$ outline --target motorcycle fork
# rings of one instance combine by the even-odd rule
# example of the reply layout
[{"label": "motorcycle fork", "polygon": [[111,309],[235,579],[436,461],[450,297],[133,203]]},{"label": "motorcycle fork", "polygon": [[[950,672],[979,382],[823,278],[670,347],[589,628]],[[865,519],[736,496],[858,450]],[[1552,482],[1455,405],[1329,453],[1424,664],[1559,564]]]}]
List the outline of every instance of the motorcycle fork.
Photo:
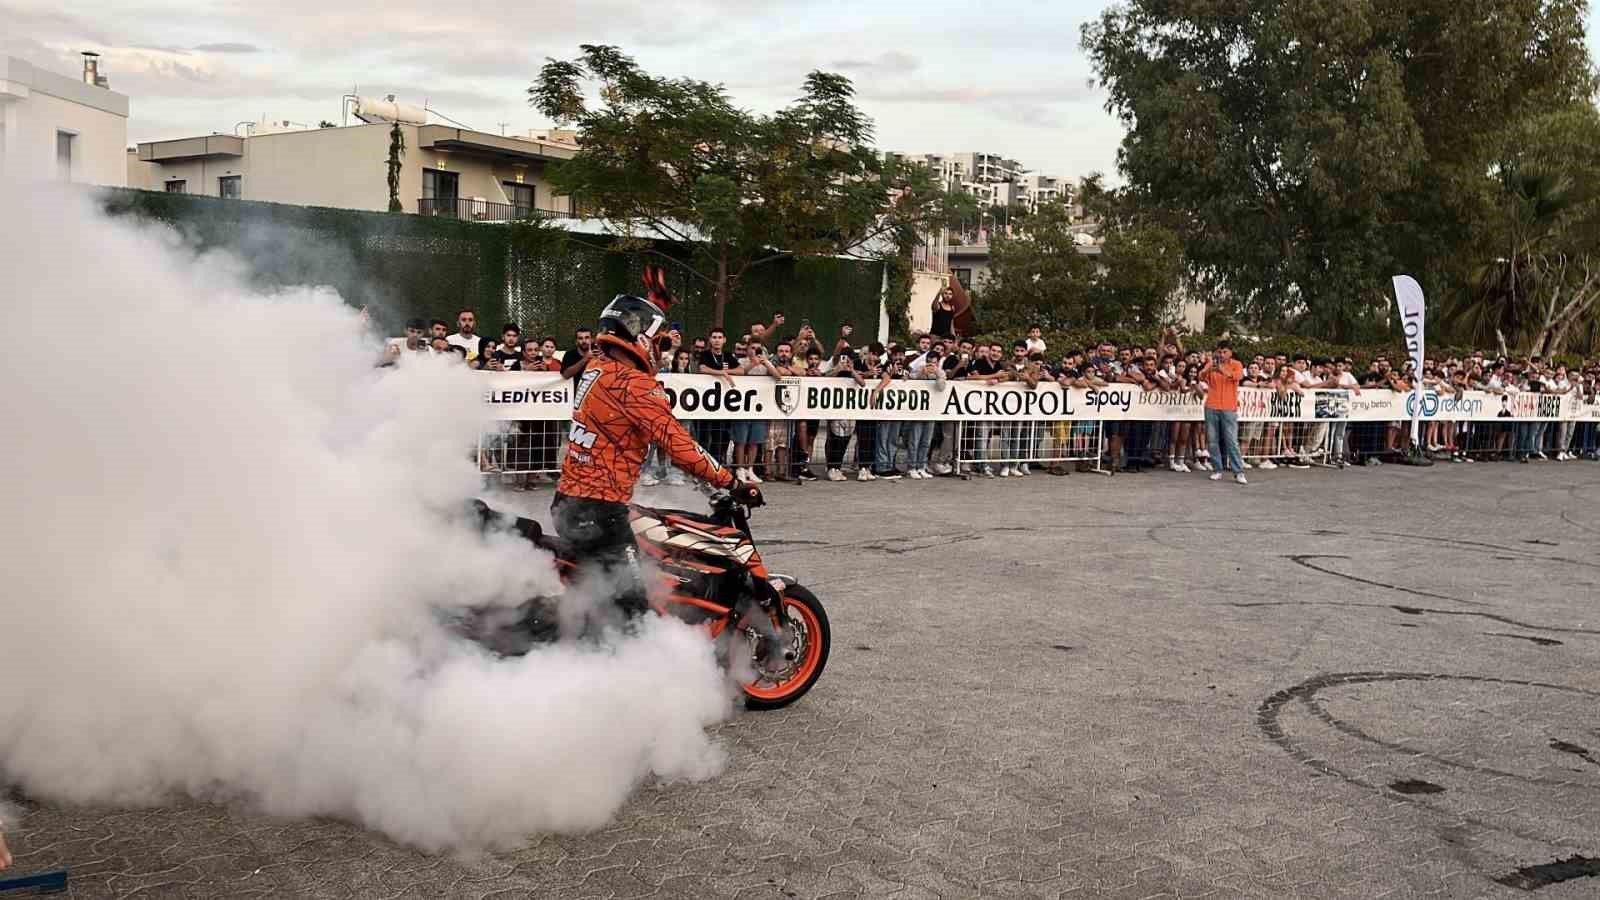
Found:
[{"label": "motorcycle fork", "polygon": [[782,597],[771,584],[746,572],[747,586],[733,612],[734,628],[739,631],[752,632],[758,637],[757,653],[764,667],[779,668],[793,662],[794,654],[790,649],[790,625],[782,612]]}]

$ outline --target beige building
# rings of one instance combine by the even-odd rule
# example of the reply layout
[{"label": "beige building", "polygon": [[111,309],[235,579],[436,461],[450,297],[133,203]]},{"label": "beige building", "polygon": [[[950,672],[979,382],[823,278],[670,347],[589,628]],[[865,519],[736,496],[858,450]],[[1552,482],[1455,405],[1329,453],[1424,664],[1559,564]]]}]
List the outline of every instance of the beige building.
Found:
[{"label": "beige building", "polygon": [[976,198],[982,206],[1019,207],[1031,208],[1040,203],[1071,198],[1071,186],[1054,177],[1028,170],[1021,162],[1000,155],[977,152],[934,153],[910,153],[888,152],[888,157],[922,165],[934,171],[947,190],[964,192]]},{"label": "beige building", "polygon": [[85,54],[83,78],[75,79],[38,68],[18,58],[0,56],[0,175],[40,180],[49,179],[89,184],[123,186],[126,179],[125,154],[129,100],[125,95],[110,90],[105,77],[100,74],[97,54]]},{"label": "beige building", "polygon": [[[127,185],[134,188],[302,205],[381,211],[389,209],[388,169],[391,124],[379,123],[322,128],[250,127],[245,134],[219,134],[141,143],[126,154]],[[405,212],[486,221],[507,221],[541,214],[572,215],[575,211],[570,197],[556,195],[544,175],[549,162],[570,158],[577,151],[567,135],[559,132],[520,136],[495,135],[452,126],[400,124],[404,142],[398,197]]]}]

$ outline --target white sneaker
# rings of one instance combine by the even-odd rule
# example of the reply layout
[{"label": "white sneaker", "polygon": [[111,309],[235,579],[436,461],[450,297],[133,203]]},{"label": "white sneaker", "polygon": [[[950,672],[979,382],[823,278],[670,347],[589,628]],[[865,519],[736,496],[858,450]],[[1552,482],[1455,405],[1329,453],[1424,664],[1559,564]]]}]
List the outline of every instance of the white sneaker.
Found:
[{"label": "white sneaker", "polygon": [[1200,471],[1211,471],[1211,465],[1207,459],[1200,459],[1196,461],[1195,467]]},{"label": "white sneaker", "polygon": [[998,474],[998,477],[1005,478],[1013,476],[1014,472],[1013,467],[1008,465],[1001,468]]},{"label": "white sneaker", "polygon": [[1248,461],[1242,461],[1242,465],[1245,469],[1254,468],[1254,464]]},{"label": "white sneaker", "polygon": [[1028,476],[1032,474],[1028,463],[1023,463],[1014,469],[1015,474],[1021,476]]},{"label": "white sneaker", "polygon": [[1188,464],[1181,460],[1176,463],[1179,472],[1184,473],[1189,473],[1193,471]]},{"label": "white sneaker", "polygon": [[1176,472],[1182,471],[1179,461],[1175,459],[1169,461],[1169,467],[1171,471]]},{"label": "white sneaker", "polygon": [[863,482],[875,480],[877,478],[872,473],[868,467],[863,467],[858,470],[857,480]]},{"label": "white sneaker", "polygon": [[652,487],[658,485],[661,481],[653,475],[647,473],[642,475],[639,480],[639,485],[646,487]]},{"label": "white sneaker", "polygon": [[920,480],[922,477],[918,469],[913,468],[907,470],[905,474],[908,479]]},{"label": "white sneaker", "polygon": [[933,475],[940,476],[950,475],[953,470],[949,464],[941,463],[933,463],[931,469]]},{"label": "white sneaker", "polygon": [[985,464],[981,469],[981,474],[985,477],[991,478],[996,477],[996,473],[993,467]]},{"label": "white sneaker", "polygon": [[738,481],[746,480],[746,470],[742,467],[735,467],[735,479]]},{"label": "white sneaker", "polygon": [[1271,470],[1279,467],[1270,459],[1266,459],[1259,463],[1257,467],[1262,470]]},{"label": "white sneaker", "polygon": [[829,468],[827,474],[828,480],[838,482],[847,480],[842,471],[837,468]]},{"label": "white sneaker", "polygon": [[1219,481],[1223,477],[1223,473],[1219,472],[1213,472],[1208,476],[1209,480],[1214,481]]},{"label": "white sneaker", "polygon": [[686,484],[685,476],[679,471],[675,469],[667,475],[664,483],[669,486],[682,486]]},{"label": "white sneaker", "polygon": [[1238,484],[1243,485],[1249,484],[1245,476],[1242,472],[1235,475],[1235,480]]},{"label": "white sneaker", "polygon": [[758,484],[764,483],[763,480],[758,477],[752,468],[747,467],[745,471],[746,479],[748,482]]}]

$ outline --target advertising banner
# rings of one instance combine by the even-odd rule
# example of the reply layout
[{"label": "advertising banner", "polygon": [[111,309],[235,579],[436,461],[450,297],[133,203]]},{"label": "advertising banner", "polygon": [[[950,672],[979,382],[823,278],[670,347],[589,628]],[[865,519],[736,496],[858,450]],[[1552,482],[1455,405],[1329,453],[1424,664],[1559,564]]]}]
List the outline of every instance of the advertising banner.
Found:
[{"label": "advertising banner", "polygon": [[1425,305],[1423,292],[1419,284],[1409,276],[1401,275],[1393,277],[1393,287],[1415,379],[1413,391],[1413,404],[1409,407],[1412,423],[1411,435],[1414,443],[1418,439],[1423,389],[1421,378],[1425,368]]},{"label": "advertising banner", "polygon": [[[986,385],[974,382],[893,381],[879,392],[874,381],[861,386],[847,378],[734,376],[731,384],[710,375],[662,375],[659,379],[678,419],[862,419],[916,421],[1000,420],[1015,421],[1104,420],[1109,421],[1202,421],[1202,401],[1198,396],[1174,391],[1144,391],[1133,385],[1115,385],[1094,389],[1067,389],[1048,383],[1032,388],[1017,384]],[[1315,389],[1302,392],[1243,387],[1238,390],[1241,421],[1395,421],[1407,419],[1489,421],[1500,419],[1600,418],[1600,404],[1584,404],[1576,395],[1522,394],[1507,396],[1469,390],[1457,397],[1435,393],[1399,394],[1387,390]],[[558,420],[570,418],[574,384],[557,373],[482,373],[486,384],[485,401],[491,418],[502,420]]]}]

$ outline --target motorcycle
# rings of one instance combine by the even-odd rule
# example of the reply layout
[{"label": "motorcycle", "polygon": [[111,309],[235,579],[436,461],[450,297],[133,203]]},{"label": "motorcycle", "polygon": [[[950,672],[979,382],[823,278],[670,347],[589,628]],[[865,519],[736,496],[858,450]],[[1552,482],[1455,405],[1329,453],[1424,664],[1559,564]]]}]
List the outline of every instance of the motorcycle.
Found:
[{"label": "motorcycle", "polygon": [[[747,648],[753,677],[743,685],[745,708],[755,710],[778,709],[799,700],[817,683],[827,663],[832,639],[828,617],[820,600],[793,577],[769,572],[754,544],[747,511],[726,491],[715,491],[709,498],[710,514],[629,504],[630,522],[641,553],[655,563],[644,567],[650,614],[672,616],[700,628],[721,649],[724,667],[729,667],[734,654]],[[447,623],[453,631],[502,655],[515,656],[560,638],[559,603],[555,598],[535,598],[515,608],[459,610]],[[578,575],[579,555],[569,541],[545,532],[538,521],[497,512],[480,500],[472,501],[481,528],[504,527],[554,555],[559,575],[569,586]]]}]

